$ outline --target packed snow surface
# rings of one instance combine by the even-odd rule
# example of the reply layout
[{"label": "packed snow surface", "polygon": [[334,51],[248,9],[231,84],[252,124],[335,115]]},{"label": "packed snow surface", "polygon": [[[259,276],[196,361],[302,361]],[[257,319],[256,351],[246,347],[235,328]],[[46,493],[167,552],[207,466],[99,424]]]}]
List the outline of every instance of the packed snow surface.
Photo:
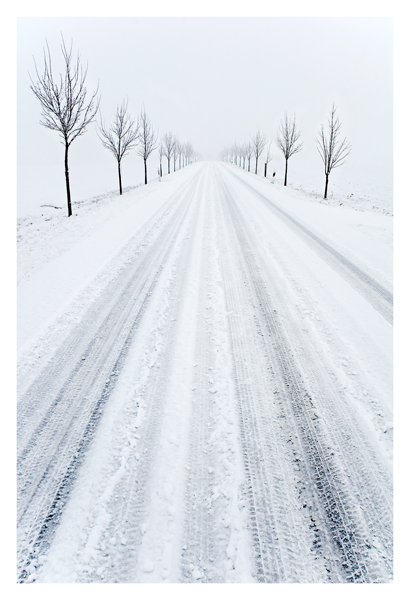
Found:
[{"label": "packed snow surface", "polygon": [[288,582],[388,582],[392,580],[392,219],[385,211],[321,202],[300,190],[288,188],[225,163],[197,163],[146,186],[74,204],[74,214],[69,220],[60,208],[44,207],[44,214],[20,219],[18,231],[19,286],[18,515],[18,581],[23,582],[184,582],[193,583]]}]

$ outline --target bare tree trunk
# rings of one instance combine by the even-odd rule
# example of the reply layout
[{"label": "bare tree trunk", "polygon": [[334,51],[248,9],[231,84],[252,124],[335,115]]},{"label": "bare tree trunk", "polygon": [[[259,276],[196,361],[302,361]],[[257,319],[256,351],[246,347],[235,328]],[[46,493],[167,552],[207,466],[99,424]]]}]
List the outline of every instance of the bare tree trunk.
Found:
[{"label": "bare tree trunk", "polygon": [[145,179],[145,184],[147,184],[147,161],[144,157],[144,163]]},{"label": "bare tree trunk", "polygon": [[65,173],[66,187],[67,197],[68,215],[69,218],[72,214],[71,199],[70,188],[69,175],[68,158],[68,154],[69,146],[66,142],[65,147]]},{"label": "bare tree trunk", "polygon": [[325,184],[324,199],[327,199],[328,183],[329,174],[327,173],[326,172],[325,179]]},{"label": "bare tree trunk", "polygon": [[168,174],[170,174],[170,158],[167,158],[168,164]]},{"label": "bare tree trunk", "polygon": [[118,171],[119,183],[119,187],[120,195],[122,195],[122,187],[121,170],[120,161],[118,161]]},{"label": "bare tree trunk", "polygon": [[248,160],[248,172],[250,172],[250,157]]},{"label": "bare tree trunk", "polygon": [[288,185],[287,184],[287,179],[288,163],[288,159],[285,159],[285,171],[284,186]]},{"label": "bare tree trunk", "polygon": [[267,163],[265,163],[264,173],[264,177],[268,176],[267,175]]},{"label": "bare tree trunk", "polygon": [[255,174],[257,174],[258,163],[258,159],[256,156],[255,170]]}]

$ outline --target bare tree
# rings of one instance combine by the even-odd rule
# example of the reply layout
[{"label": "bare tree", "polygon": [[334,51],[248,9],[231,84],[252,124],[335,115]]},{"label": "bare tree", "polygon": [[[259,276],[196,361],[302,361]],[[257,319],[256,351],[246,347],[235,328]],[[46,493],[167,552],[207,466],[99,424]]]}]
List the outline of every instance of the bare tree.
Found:
[{"label": "bare tree", "polygon": [[162,145],[164,149],[164,155],[166,156],[168,164],[168,174],[170,174],[170,170],[171,158],[172,157],[176,140],[171,132],[164,134],[162,141]]},{"label": "bare tree", "polygon": [[276,141],[276,145],[285,157],[285,171],[284,186],[287,185],[288,161],[290,157],[301,150],[303,146],[303,143],[297,143],[301,135],[300,131],[296,130],[295,114],[293,118],[293,121],[289,120],[286,113],[283,120],[279,125]]},{"label": "bare tree", "polygon": [[35,84],[31,78],[31,89],[40,102],[42,110],[40,124],[51,130],[57,131],[62,139],[65,150],[65,174],[68,212],[68,216],[72,215],[68,159],[69,147],[75,139],[86,132],[86,128],[93,120],[98,110],[100,100],[97,98],[98,88],[88,98],[85,83],[88,67],[84,71],[80,63],[80,54],[74,61],[72,55],[72,42],[69,51],[65,45],[63,37],[61,48],[64,61],[64,73],[56,80],[52,70],[51,54],[46,40],[46,49],[43,49],[44,63],[44,71],[41,76],[34,61],[37,80]]},{"label": "bare tree", "polygon": [[185,152],[186,150],[187,163],[188,165],[192,163],[190,162],[195,159],[195,152],[190,142],[186,143]]},{"label": "bare tree", "polygon": [[251,143],[249,141],[246,145],[246,151],[245,149],[246,155],[245,153],[246,158],[248,161],[248,172],[250,172],[250,162],[253,155],[253,147]]},{"label": "bare tree", "polygon": [[258,162],[258,160],[263,151],[264,148],[266,144],[266,139],[264,135],[258,130],[255,135],[252,139],[251,141],[253,149],[253,153],[255,157],[255,174],[257,174]]},{"label": "bare tree", "polygon": [[239,149],[240,155],[240,160],[241,166],[244,170],[245,169],[246,151],[246,144],[244,143],[240,145]]},{"label": "bare tree", "polygon": [[189,166],[192,153],[192,147],[190,143],[188,142],[186,142],[184,146],[184,161],[185,167],[188,166]]},{"label": "bare tree", "polygon": [[182,167],[183,169],[186,165],[186,143],[182,144],[181,145],[181,153]]},{"label": "bare tree", "polygon": [[237,165],[238,153],[238,144],[235,142],[231,148],[231,152],[233,160],[233,164]]},{"label": "bare tree", "polygon": [[336,108],[333,103],[328,122],[329,131],[328,138],[325,133],[322,124],[317,139],[317,148],[323,162],[325,170],[325,184],[324,199],[327,199],[328,183],[329,175],[332,169],[344,164],[345,160],[350,153],[351,146],[344,137],[343,141],[339,139],[341,124],[336,114]]},{"label": "bare tree", "polygon": [[267,147],[266,156],[264,168],[264,177],[268,176],[267,175],[267,168],[269,163],[272,159],[271,148],[272,140]]},{"label": "bare tree", "polygon": [[181,142],[179,142],[179,151],[178,155],[179,167],[179,171],[181,168],[181,166],[184,149],[184,144]]},{"label": "bare tree", "polygon": [[175,140],[175,141],[172,154],[173,155],[174,169],[174,173],[176,170],[176,162],[181,150],[181,146],[179,141],[176,137]]},{"label": "bare tree", "polygon": [[162,157],[166,155],[165,154],[164,148],[162,144],[160,144],[158,148],[159,167],[159,171],[158,171],[160,179],[162,176]]},{"label": "bare tree", "polygon": [[154,130],[152,126],[151,122],[146,113],[145,108],[142,108],[141,114],[139,122],[140,124],[139,143],[137,153],[143,158],[144,162],[145,184],[147,184],[147,160],[152,152],[157,148],[157,135]]},{"label": "bare tree", "polygon": [[223,151],[222,150],[223,159],[225,162],[229,162],[230,160],[230,148],[226,147],[225,147]]},{"label": "bare tree", "polygon": [[117,107],[116,113],[112,125],[107,129],[101,120],[98,134],[104,147],[113,153],[117,161],[120,196],[122,193],[121,160],[129,151],[137,146],[139,137],[139,123],[136,124],[127,111],[127,102],[124,101],[122,105]]}]

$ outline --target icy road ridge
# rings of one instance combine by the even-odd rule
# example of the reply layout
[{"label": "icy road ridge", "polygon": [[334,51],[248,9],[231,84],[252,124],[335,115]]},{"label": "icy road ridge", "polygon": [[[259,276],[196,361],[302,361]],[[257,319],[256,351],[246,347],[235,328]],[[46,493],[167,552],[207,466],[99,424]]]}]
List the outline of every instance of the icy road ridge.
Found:
[{"label": "icy road ridge", "polygon": [[249,188],[253,197],[257,196],[271,211],[282,219],[289,226],[294,228],[299,234],[303,236],[307,243],[351,284],[390,324],[393,324],[393,297],[392,293],[359,267],[346,257],[277,205],[241,177],[235,173],[235,177],[244,186]]},{"label": "icy road ridge", "polygon": [[[18,577],[20,582],[187,582],[191,583],[254,582],[389,582],[392,578],[392,479],[390,458],[391,430],[380,433],[382,414],[390,412],[388,348],[391,332],[388,294],[384,299],[365,272],[306,228],[273,204],[277,188],[271,189],[272,199],[263,197],[251,180],[226,165],[208,164],[198,167],[126,244],[98,278],[76,321],[65,331],[59,321],[45,343],[49,359],[39,372],[23,356],[18,411]],[[335,290],[325,287],[330,276]]]}]

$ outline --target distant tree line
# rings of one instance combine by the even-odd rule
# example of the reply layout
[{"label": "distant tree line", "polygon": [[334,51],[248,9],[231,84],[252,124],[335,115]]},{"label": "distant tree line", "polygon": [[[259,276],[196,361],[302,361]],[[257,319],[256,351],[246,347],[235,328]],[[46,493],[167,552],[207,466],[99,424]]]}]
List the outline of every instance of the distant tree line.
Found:
[{"label": "distant tree line", "polygon": [[[69,150],[74,140],[85,133],[89,124],[93,122],[99,109],[100,101],[98,94],[98,87],[89,95],[86,86],[87,68],[82,68],[79,54],[73,59],[72,44],[68,50],[62,37],[63,73],[56,77],[52,69],[51,56],[47,41],[43,53],[43,68],[40,74],[35,62],[36,82],[30,77],[31,88],[41,105],[41,124],[47,128],[58,132],[64,146],[64,161],[68,216],[72,215],[69,169]],[[158,173],[161,178],[163,171],[162,159],[165,159],[168,174],[184,167],[195,161],[197,156],[190,142],[182,142],[172,132],[166,132],[160,140],[144,107],[136,119],[129,113],[127,101],[123,101],[117,108],[112,123],[107,127],[100,117],[98,134],[103,146],[111,152],[116,159],[120,196],[123,192],[121,166],[122,159],[133,149],[144,161],[144,183],[148,183],[147,161],[154,151],[158,149],[159,168]],[[290,118],[286,114],[278,126],[276,137],[268,143],[265,135],[259,129],[250,140],[241,144],[236,143],[222,153],[223,159],[250,171],[251,159],[255,158],[255,174],[258,174],[258,165],[265,149],[264,175],[266,178],[268,166],[272,159],[271,148],[273,140],[285,159],[284,185],[287,185],[289,159],[304,148],[300,138],[301,134],[296,127],[296,117]],[[351,146],[346,139],[340,137],[341,124],[333,104],[326,129],[322,124],[316,139],[317,149],[324,165],[325,179],[324,198],[327,198],[329,175],[334,168],[343,165],[351,150]]]},{"label": "distant tree line", "polygon": [[[288,183],[288,162],[291,157],[302,150],[303,144],[300,140],[301,133],[296,126],[296,116],[290,119],[286,113],[278,126],[276,137],[268,143],[264,134],[258,130],[250,140],[241,144],[235,143],[221,153],[223,160],[230,162],[244,169],[250,170],[251,159],[255,158],[255,174],[258,174],[258,162],[265,148],[266,148],[264,168],[264,177],[267,177],[267,168],[272,159],[271,148],[273,140],[285,159],[284,187]],[[327,199],[329,177],[330,173],[334,168],[343,165],[351,150],[351,146],[345,138],[341,139],[340,134],[341,124],[336,112],[336,108],[333,104],[328,120],[327,131],[322,124],[316,139],[317,149],[324,165],[325,181],[324,198]]]},{"label": "distant tree line", "polygon": [[[40,124],[51,130],[57,131],[62,139],[65,150],[64,158],[68,216],[72,215],[68,154],[72,142],[87,131],[87,126],[94,121],[100,105],[100,98],[98,94],[98,84],[95,91],[88,95],[86,84],[87,69],[82,69],[79,52],[73,59],[72,44],[68,50],[62,37],[61,49],[64,63],[63,72],[56,76],[52,69],[51,55],[47,41],[43,53],[43,68],[40,74],[35,61],[36,82],[30,77],[31,83],[30,87],[41,104],[41,117]],[[113,121],[108,127],[101,118],[98,128],[98,134],[103,146],[111,152],[116,160],[120,195],[123,191],[121,165],[122,160],[131,150],[135,151],[144,161],[144,183],[148,183],[147,160],[158,147],[159,166],[158,173],[162,177],[162,158],[166,157],[168,161],[168,175],[171,171],[170,165],[173,158],[173,171],[185,167],[197,159],[192,144],[180,142],[172,133],[166,133],[160,141],[144,106],[138,118],[134,118],[128,111],[128,101],[123,101],[117,108]]]},{"label": "distant tree line", "polygon": [[165,158],[167,162],[167,171],[169,175],[172,168],[172,160],[174,173],[178,167],[180,169],[190,164],[196,159],[196,155],[191,144],[187,142],[185,143],[180,141],[172,132],[169,132],[164,134],[160,142],[158,154],[160,167],[160,176],[162,176],[162,159]]}]

